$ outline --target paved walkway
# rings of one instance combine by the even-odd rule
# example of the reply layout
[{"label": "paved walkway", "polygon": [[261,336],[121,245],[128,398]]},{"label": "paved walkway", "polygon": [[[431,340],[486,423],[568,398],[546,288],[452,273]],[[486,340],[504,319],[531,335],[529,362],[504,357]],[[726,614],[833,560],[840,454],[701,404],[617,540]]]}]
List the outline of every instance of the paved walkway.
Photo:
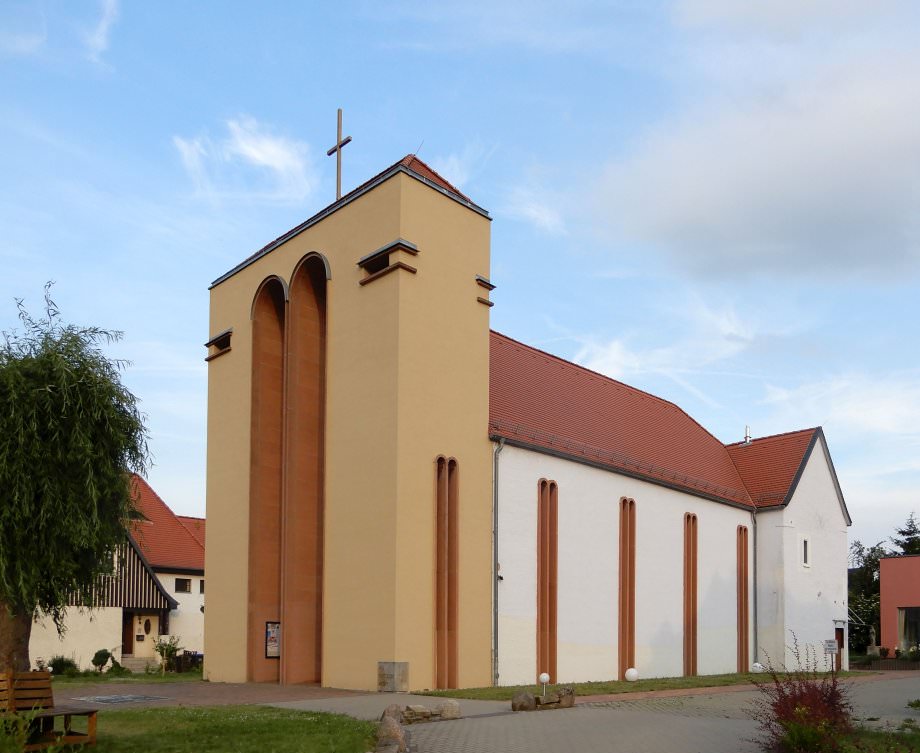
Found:
[{"label": "paved walkway", "polygon": [[[649,753],[752,753],[761,749],[755,741],[759,732],[748,712],[751,702],[760,694],[751,686],[731,686],[722,688],[667,691],[579,698],[575,709],[546,712],[512,713],[508,702],[460,701],[464,719],[410,726],[412,743],[420,753]],[[851,684],[856,716],[862,720],[878,717],[873,726],[896,725],[906,718],[920,719],[919,712],[906,708],[906,701],[920,697],[920,673],[904,672],[847,678]],[[377,718],[389,703],[436,705],[440,698],[397,694],[373,694],[361,696],[291,701],[271,704],[288,708],[343,713],[367,719]]]},{"label": "paved walkway", "polygon": [[[513,714],[509,702],[460,700],[463,719],[410,726],[410,732],[418,753],[655,753],[753,753],[760,749],[754,741],[758,730],[747,712],[758,691],[748,686],[656,692],[578,698],[575,709]],[[263,704],[298,709],[342,713],[365,719],[376,719],[390,703],[436,706],[441,698],[400,694],[366,694],[307,685],[231,684],[205,682],[153,683],[109,683],[55,686],[55,697],[59,704],[75,698],[125,695],[154,697],[158,699],[113,704],[111,708],[189,705]],[[850,678],[856,718],[875,726],[896,725],[910,717],[920,722],[920,712],[906,708],[907,701],[920,697],[920,672],[893,672]]]}]

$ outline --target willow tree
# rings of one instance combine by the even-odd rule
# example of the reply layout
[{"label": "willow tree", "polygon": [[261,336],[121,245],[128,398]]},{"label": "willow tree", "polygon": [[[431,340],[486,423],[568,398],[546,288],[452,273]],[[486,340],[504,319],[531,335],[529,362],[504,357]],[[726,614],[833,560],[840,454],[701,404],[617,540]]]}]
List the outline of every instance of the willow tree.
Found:
[{"label": "willow tree", "polygon": [[29,669],[28,645],[34,616],[50,616],[61,633],[67,605],[81,601],[88,604],[98,576],[113,571],[116,551],[127,535],[126,524],[133,508],[128,473],[144,471],[147,461],[146,432],[136,399],[120,380],[122,362],[105,357],[103,347],[121,338],[121,332],[64,324],[45,286],[45,317],[34,319],[17,300],[22,331],[4,332],[0,348],[0,668]]}]

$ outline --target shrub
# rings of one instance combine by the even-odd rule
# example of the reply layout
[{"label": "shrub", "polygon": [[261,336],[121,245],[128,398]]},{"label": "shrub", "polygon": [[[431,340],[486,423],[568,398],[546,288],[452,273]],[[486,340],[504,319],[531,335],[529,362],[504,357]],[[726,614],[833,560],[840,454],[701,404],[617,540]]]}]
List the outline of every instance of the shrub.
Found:
[{"label": "shrub", "polygon": [[914,699],[916,700],[909,701],[907,704],[908,707],[911,708],[920,710],[920,699]]},{"label": "shrub", "polygon": [[879,651],[881,659],[886,659],[888,658],[890,653],[890,649],[886,647],[880,647]]},{"label": "shrub", "polygon": [[111,664],[106,674],[113,677],[120,677],[133,674],[130,670],[121,665],[113,656]]},{"label": "shrub", "polygon": [[166,670],[173,665],[177,654],[181,649],[179,636],[162,636],[154,640],[154,651],[161,657],[161,671],[164,675]]},{"label": "shrub", "polygon": [[74,659],[61,655],[57,655],[48,660],[47,665],[53,675],[71,675],[80,671]]},{"label": "shrub", "polygon": [[908,659],[913,662],[916,662],[920,661],[920,646],[914,646],[909,649],[908,654]]},{"label": "shrub", "polygon": [[851,716],[852,706],[849,697],[849,686],[842,684],[832,664],[829,673],[819,673],[817,656],[808,648],[803,663],[797,640],[793,637],[793,652],[798,667],[781,675],[772,665],[768,664],[769,681],[754,681],[762,696],[754,701],[753,717],[763,733],[765,749],[787,753],[836,753],[842,750],[844,740],[852,728]]},{"label": "shrub", "polygon": [[32,718],[30,714],[19,714],[14,712],[0,716],[0,753],[22,753],[29,738]]},{"label": "shrub", "polygon": [[105,666],[113,657],[111,653],[108,649],[103,648],[96,651],[91,660],[92,665],[95,667],[97,672],[102,672]]}]

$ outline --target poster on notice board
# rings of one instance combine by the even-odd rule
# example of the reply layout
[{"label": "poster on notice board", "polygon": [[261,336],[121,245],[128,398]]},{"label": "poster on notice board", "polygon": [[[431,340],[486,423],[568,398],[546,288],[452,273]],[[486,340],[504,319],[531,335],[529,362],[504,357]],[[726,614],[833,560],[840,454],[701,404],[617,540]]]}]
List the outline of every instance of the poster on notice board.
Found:
[{"label": "poster on notice board", "polygon": [[276,621],[274,622],[266,622],[265,635],[265,658],[280,658],[281,623]]}]

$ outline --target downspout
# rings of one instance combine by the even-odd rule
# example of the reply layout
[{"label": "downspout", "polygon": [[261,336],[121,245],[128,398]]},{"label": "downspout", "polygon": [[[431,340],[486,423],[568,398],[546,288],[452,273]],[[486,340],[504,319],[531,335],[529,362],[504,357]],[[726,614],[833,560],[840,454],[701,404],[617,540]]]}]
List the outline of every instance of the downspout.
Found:
[{"label": "downspout", "polygon": [[505,444],[505,438],[500,438],[493,450],[493,563],[492,571],[493,579],[492,669],[493,686],[497,686],[498,682],[498,599],[499,593],[498,586],[499,582],[498,535],[498,505],[499,483],[499,456]]},{"label": "downspout", "polygon": [[758,593],[757,546],[758,538],[757,534],[756,507],[751,512],[752,527],[753,535],[753,608],[752,612],[754,661],[759,661],[758,632]]}]

